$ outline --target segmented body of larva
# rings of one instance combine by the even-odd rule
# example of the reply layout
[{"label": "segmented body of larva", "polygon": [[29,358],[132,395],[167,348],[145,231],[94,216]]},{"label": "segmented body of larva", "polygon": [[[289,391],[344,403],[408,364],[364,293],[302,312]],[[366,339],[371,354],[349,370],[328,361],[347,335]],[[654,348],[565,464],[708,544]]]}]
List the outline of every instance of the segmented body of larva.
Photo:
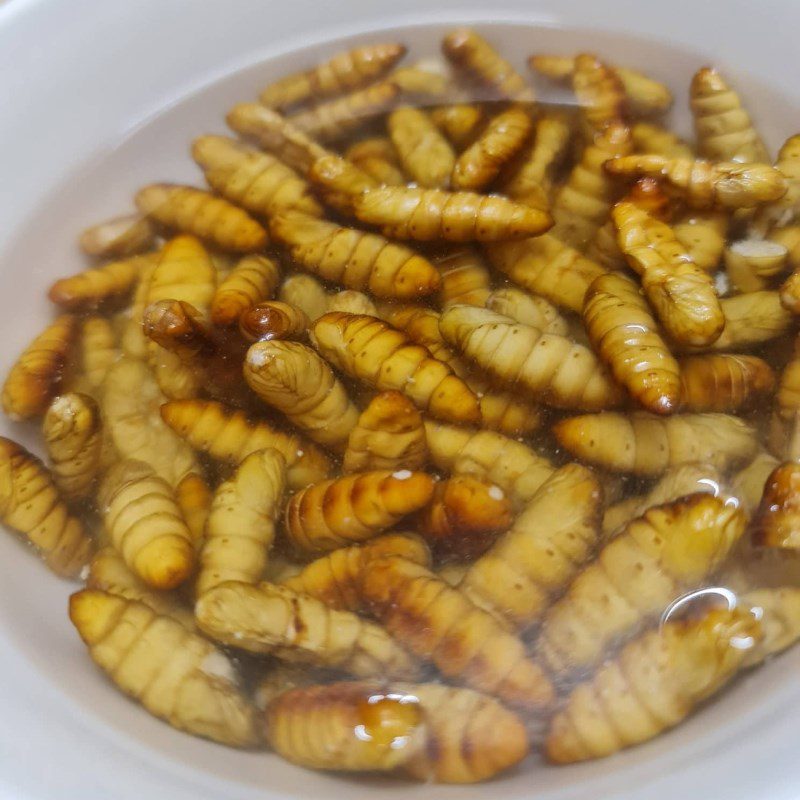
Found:
[{"label": "segmented body of larva", "polygon": [[348,288],[368,291],[380,298],[410,299],[427,295],[437,290],[440,284],[438,273],[428,260],[403,245],[392,243],[380,236],[352,228],[343,227],[331,222],[293,213],[276,217],[271,224],[272,235],[288,248],[294,259],[304,268],[325,280],[340,283]]},{"label": "segmented body of larva", "polygon": [[764,400],[774,390],[776,379],[772,367],[762,359],[755,356],[724,354],[708,354],[683,358],[680,362],[681,382],[681,408],[686,411],[697,412],[738,412],[750,410],[760,401]]},{"label": "segmented body of larva", "polygon": [[764,486],[762,499],[753,521],[753,536],[755,541],[762,545],[792,550],[800,549],[800,527],[797,522],[800,518],[800,503],[798,489],[800,485],[800,465],[796,462],[787,462],[776,467],[769,476]]},{"label": "segmented body of larva", "polygon": [[602,498],[600,485],[590,470],[576,464],[568,464],[553,474],[541,487],[516,519],[512,527],[483,555],[470,565],[458,587],[482,607],[489,609],[504,619],[515,629],[526,628],[540,620],[553,597],[565,587],[592,554],[598,540]]},{"label": "segmented body of larva", "polygon": [[452,183],[455,189],[470,191],[480,191],[498,176],[503,166],[509,162],[520,150],[525,143],[532,129],[532,123],[529,115],[523,108],[514,106],[491,119],[485,129],[478,137],[458,158],[452,170]]},{"label": "segmented body of larva", "polygon": [[389,685],[347,683],[299,688],[279,696],[267,709],[267,737],[272,747],[288,760],[311,768],[358,771],[386,771],[399,769],[417,780],[462,784],[485,780],[523,760],[528,748],[526,731],[520,718],[490,697],[468,689],[430,684],[393,684]]},{"label": "segmented body of larva", "polygon": [[581,249],[593,238],[606,219],[617,194],[617,189],[603,167],[608,160],[629,153],[632,147],[629,128],[625,125],[613,124],[607,127],[603,133],[597,134],[584,149],[579,160],[573,167],[567,179],[554,193],[552,212],[555,223],[552,233],[556,238],[573,247]]},{"label": "segmented body of larva", "polygon": [[539,427],[541,420],[540,408],[513,391],[502,391],[495,387],[490,379],[477,373],[469,363],[449,347],[442,336],[439,326],[441,315],[434,310],[422,307],[401,307],[385,315],[387,321],[405,332],[414,342],[427,348],[434,357],[448,365],[458,377],[462,378],[478,399],[483,426],[513,436],[529,433]]},{"label": "segmented body of larva", "polygon": [[612,158],[604,164],[606,171],[612,175],[629,179],[633,178],[650,177],[661,180],[668,191],[677,196],[691,207],[699,210],[716,208],[731,209],[748,208],[780,199],[787,192],[787,183],[781,172],[768,164],[725,162],[712,162],[663,157],[658,155],[644,154]]},{"label": "segmented body of larva", "polygon": [[155,229],[147,219],[137,214],[106,220],[83,231],[79,239],[79,245],[85,254],[100,258],[126,258],[151,249],[155,241]]},{"label": "segmented body of larva", "polygon": [[366,191],[354,201],[355,215],[363,222],[378,226],[388,237],[423,241],[442,240],[452,242],[491,242],[535,236],[544,232],[552,226],[552,220],[548,212],[513,201],[501,196],[485,195],[464,191],[449,192],[439,189],[390,186]]},{"label": "segmented body of larva", "polygon": [[[672,93],[667,86],[634,69],[613,64],[608,66],[623,85],[628,111],[635,116],[648,116],[665,113],[673,103]],[[573,77],[579,56],[571,57],[544,55],[533,55],[528,60],[528,64],[531,69],[552,80],[560,82],[567,82]]]},{"label": "segmented body of larva", "polygon": [[234,666],[225,655],[205,638],[189,630],[169,615],[161,615],[145,604],[94,589],[87,589],[70,596],[70,618],[87,647],[92,658],[126,694],[137,700],[152,714],[176,728],[232,746],[250,747],[258,744],[259,736],[252,708],[238,688]]},{"label": "segmented body of larva", "polygon": [[554,426],[554,433],[561,444],[573,455],[592,464],[611,470],[655,477],[660,475],[669,467],[697,461],[709,461],[721,467],[735,466],[755,454],[758,442],[755,429],[738,417],[719,413],[683,414],[661,417],[644,412],[623,413],[603,412],[563,419]]},{"label": "segmented body of larva", "polygon": [[434,486],[433,478],[425,472],[413,472],[407,469],[398,471],[378,470],[356,473],[314,484],[292,495],[285,509],[285,531],[287,540],[298,554],[311,557],[351,544],[367,540],[394,526],[404,517],[424,507],[431,499]]},{"label": "segmented body of larva", "polygon": [[333,57],[309,70],[288,75],[272,83],[261,92],[259,98],[261,103],[269,108],[282,109],[309,100],[338,95],[364,86],[386,74],[405,55],[406,47],[398,42],[368,45],[337,53]]},{"label": "segmented body of larva", "polygon": [[462,103],[435,107],[431,111],[431,117],[434,122],[444,133],[456,148],[462,149],[469,144],[476,134],[484,118],[484,112],[481,106],[474,104]]},{"label": "segmented body of larva", "polygon": [[567,699],[565,708],[552,719],[545,746],[548,758],[555,763],[568,763],[601,757],[652,738],[681,721],[701,702],[722,688],[744,664],[748,651],[746,643],[755,648],[761,636],[760,623],[747,611],[713,610],[699,621],[669,622],[660,629],[647,632],[626,646],[614,660],[602,666],[593,678],[575,688]]},{"label": "segmented body of larva", "polygon": [[432,463],[439,469],[455,474],[475,475],[487,479],[501,488],[512,500],[517,508],[523,507],[556,469],[551,462],[521,442],[493,431],[461,427],[425,420],[426,438]]},{"label": "segmented body of larva", "polygon": [[544,115],[536,122],[531,143],[523,149],[520,158],[511,163],[508,177],[503,180],[501,185],[503,192],[513,199],[541,209],[548,208],[554,173],[565,157],[572,133],[570,126],[565,120],[557,116]]},{"label": "segmented body of larva", "polygon": [[622,202],[615,206],[612,215],[617,231],[618,243],[630,266],[640,275],[644,292],[665,329],[674,340],[682,344],[697,346],[709,345],[719,338],[725,325],[725,318],[717,295],[712,277],[694,264],[667,224],[661,222],[630,202]]},{"label": "segmented body of larva", "polygon": [[322,216],[322,208],[314,197],[306,180],[275,156],[252,149],[233,139],[227,137],[206,135],[197,139],[192,144],[192,156],[204,171],[206,180],[211,187],[232,202],[260,218],[268,218],[282,211],[293,210],[315,216]]},{"label": "segmented body of larva", "polygon": [[236,582],[227,582],[209,590],[197,600],[195,608],[198,627],[208,636],[223,644],[257,654],[275,654],[283,660],[336,669],[359,677],[412,679],[420,673],[416,661],[379,625],[364,620],[351,612],[331,609],[319,601],[282,586],[266,583],[255,585]]},{"label": "segmented body of larva", "polygon": [[263,577],[275,535],[276,520],[281,508],[285,486],[286,462],[277,450],[267,449],[252,453],[240,463],[232,477],[218,486],[214,493],[205,528],[205,533],[199,557],[199,568],[194,590],[198,596],[228,581],[256,583]]},{"label": "segmented body of larva", "polygon": [[642,623],[661,613],[676,598],[696,587],[721,564],[743,533],[747,522],[744,513],[721,498],[701,492],[646,511],[643,516],[628,523],[626,529],[604,546],[595,561],[578,574],[563,597],[552,606],[544,618],[538,649],[551,669],[562,672],[589,667],[597,663],[611,644],[634,631]]},{"label": "segmented body of larva", "polygon": [[315,346],[337,368],[375,388],[382,390],[398,390],[407,396],[422,410],[437,418],[455,422],[471,423],[480,421],[480,411],[477,399],[471,390],[445,363],[434,358],[426,348],[415,344],[403,333],[374,317],[333,312],[325,315],[315,322],[312,328]]},{"label": "segmented body of larva", "polygon": [[144,462],[127,459],[119,462],[106,473],[97,498],[103,511],[104,526],[114,547],[119,551],[132,571],[148,585],[158,589],[173,589],[188,579],[194,567],[195,555],[192,536],[182,516],[172,487]]},{"label": "segmented body of larva", "polygon": [[311,348],[299,343],[274,340],[257,342],[248,350],[244,367],[244,376],[248,384],[262,400],[280,411],[317,443],[342,451],[358,418],[358,412],[342,384],[329,367]]},{"label": "segmented body of larva", "polygon": [[652,507],[673,502],[684,496],[702,492],[713,494],[719,493],[722,479],[720,471],[711,464],[697,462],[679,465],[666,470],[655,485],[644,495],[634,495],[606,507],[603,519],[603,539],[607,540],[623,529],[628,522],[642,515]]},{"label": "segmented body of larva", "polygon": [[296,434],[281,431],[265,420],[251,421],[243,411],[214,401],[196,400],[166,402],[160,405],[160,416],[169,427],[192,447],[220,461],[237,464],[253,452],[266,448],[275,448],[287,461],[287,481],[290,488],[297,489],[327,477],[332,468],[330,461],[318,447]]},{"label": "segmented body of larva", "polygon": [[523,77],[494,49],[490,43],[474,30],[466,28],[460,28],[447,35],[442,42],[442,49],[445,55],[458,67],[466,71],[483,85],[497,93],[500,97],[521,102],[532,102],[534,98],[533,92]]},{"label": "segmented body of larva", "polygon": [[769,162],[769,157],[765,145],[756,131],[736,92],[730,88],[717,70],[705,67],[699,70],[693,78],[690,89],[690,103],[694,119],[696,135],[700,152],[706,157],[717,160],[745,162]]},{"label": "segmented body of larva", "polygon": [[448,478],[436,484],[431,502],[417,516],[418,532],[428,541],[436,554],[441,557],[453,556],[460,559],[469,559],[477,557],[490,547],[497,536],[509,528],[513,518],[511,501],[500,488],[488,481],[473,476],[461,475]]},{"label": "segmented body of larva", "polygon": [[154,184],[139,191],[136,196],[136,203],[140,211],[157,222],[171,229],[198,236],[223,250],[235,252],[253,252],[263,249],[269,240],[264,228],[244,211],[225,200],[202,190],[187,186],[167,184]]},{"label": "segmented body of larva", "polygon": [[243,257],[217,287],[211,300],[210,313],[212,322],[219,326],[235,326],[242,315],[258,303],[273,297],[280,280],[280,271],[276,262],[266,256],[250,255]]},{"label": "segmented body of larva", "polygon": [[288,119],[277,112],[259,103],[240,103],[233,107],[226,116],[226,121],[231,128],[244,137],[253,140],[262,148],[274,154],[288,166],[305,176],[315,160],[328,154],[327,150],[297,127]]},{"label": "segmented body of larva", "polygon": [[381,114],[390,108],[400,93],[400,88],[393,82],[384,80],[314,106],[287,118],[295,128],[314,139],[325,141],[340,139],[361,125],[371,117]]},{"label": "segmented body of larva", "polygon": [[320,600],[331,608],[361,612],[363,604],[360,589],[364,569],[371,559],[389,556],[399,556],[429,567],[431,563],[430,551],[424,541],[414,534],[387,533],[358,544],[339,548],[309,563],[297,574],[282,581],[282,585]]},{"label": "segmented body of larva", "polygon": [[404,170],[412,180],[421,186],[432,188],[444,188],[449,185],[456,159],[455,153],[447,140],[424,110],[407,106],[403,106],[390,113],[387,122],[388,131]]},{"label": "segmented body of larva", "polygon": [[160,591],[149,586],[143,581],[128,567],[123,558],[113,547],[107,546],[95,553],[89,565],[89,573],[86,579],[87,588],[100,590],[124,599],[141,603],[149,607],[159,615],[171,617],[182,624],[188,630],[195,630],[194,615],[191,609],[179,596],[178,592]]},{"label": "segmented body of larva", "polygon": [[485,250],[491,264],[515,283],[534,294],[540,295],[561,308],[581,313],[586,292],[593,280],[605,272],[604,268],[551,235],[545,234],[518,241],[506,241],[487,245]]},{"label": "segmented body of larva", "polygon": [[460,305],[449,307],[441,316],[440,329],[446,341],[496,379],[510,386],[517,385],[544,403],[555,407],[591,410],[618,406],[622,399],[620,392],[592,351],[564,336],[544,333],[535,328],[517,323],[512,319],[486,309]]},{"label": "segmented body of larva", "polygon": [[677,410],[681,397],[681,379],[677,362],[659,333],[658,327],[638,286],[631,280],[619,273],[609,273],[598,278],[592,283],[586,295],[583,316],[590,342],[603,360],[608,364],[614,376],[645,409],[667,415]]},{"label": "segmented body of larva", "polygon": [[360,472],[370,470],[414,470],[422,468],[427,460],[427,448],[422,416],[411,400],[397,390],[378,393],[361,413],[355,426],[350,432],[343,460],[343,471],[348,472]]},{"label": "segmented body of larva", "polygon": [[526,655],[524,644],[515,636],[499,627],[491,615],[475,606],[465,596],[424,567],[399,557],[387,557],[368,562],[362,584],[362,594],[370,612],[385,625],[388,631],[419,657],[431,659],[444,675],[462,681],[473,689],[495,695],[510,705],[536,712],[546,710],[554,700],[553,687],[540,666]]},{"label": "segmented body of larva", "polygon": [[601,132],[609,125],[623,122],[627,112],[625,88],[617,72],[609,67],[593,55],[584,53],[575,57],[572,75],[572,87],[583,113],[583,117],[593,131]]},{"label": "segmented body of larva", "polygon": [[89,560],[93,546],[79,519],[72,516],[61,498],[49,472],[39,459],[11,440],[0,437],[0,519],[7,526],[23,535],[41,554],[46,564],[57,574],[67,577],[75,577]]},{"label": "segmented body of larva", "polygon": [[6,415],[16,420],[25,420],[40,416],[45,412],[59,385],[68,356],[78,331],[78,319],[70,315],[63,315],[54,321],[27,346],[10,368],[2,388],[2,406]]},{"label": "segmented body of larva", "polygon": [[64,500],[72,501],[84,498],[91,492],[101,467],[103,444],[102,422],[98,405],[90,396],[77,393],[65,393],[55,398],[48,408],[43,421],[42,430],[49,459],[51,463],[53,479]]},{"label": "segmented body of larva", "polygon": [[157,254],[133,255],[121,260],[113,261],[55,281],[48,290],[48,296],[51,301],[64,309],[72,311],[84,311],[94,309],[109,301],[118,300],[130,292],[141,275],[145,267],[157,262]]}]

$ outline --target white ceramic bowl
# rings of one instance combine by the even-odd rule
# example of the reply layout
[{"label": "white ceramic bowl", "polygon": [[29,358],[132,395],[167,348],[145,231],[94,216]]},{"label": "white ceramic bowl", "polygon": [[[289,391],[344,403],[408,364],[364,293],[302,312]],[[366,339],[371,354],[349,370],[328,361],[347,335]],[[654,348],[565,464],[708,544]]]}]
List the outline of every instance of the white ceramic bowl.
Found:
[{"label": "white ceramic bowl", "polygon": [[[653,73],[677,89],[676,123],[686,126],[685,93],[691,73],[704,62],[715,62],[733,77],[773,148],[799,127],[800,93],[795,57],[800,5],[796,0],[506,0],[490,7],[476,0],[337,0],[114,0],[8,0],[0,6],[0,152],[3,164],[0,203],[0,308],[3,321],[0,373],[46,317],[45,289],[52,278],[81,268],[74,233],[93,221],[129,209],[132,190],[150,180],[199,178],[187,155],[187,143],[199,132],[224,131],[223,112],[236,101],[251,99],[262,84],[293,65],[310,64],[337,45],[372,39],[375,31],[389,31],[420,53],[435,53],[441,31],[454,22],[477,22],[521,64],[527,52],[592,49]],[[795,745],[800,734],[800,652],[790,653],[748,677],[682,727],[652,743],[599,763],[559,769],[530,765],[485,787],[418,787],[401,783],[333,777],[305,772],[266,754],[239,753],[177,733],[126,700],[95,670],[66,619],[65,600],[72,587],[54,578],[10,536],[0,536],[0,797],[18,800],[93,799],[315,798],[397,796],[561,800],[590,798],[776,800],[800,796],[800,763]],[[2,423],[2,432],[33,442],[32,431]]]}]

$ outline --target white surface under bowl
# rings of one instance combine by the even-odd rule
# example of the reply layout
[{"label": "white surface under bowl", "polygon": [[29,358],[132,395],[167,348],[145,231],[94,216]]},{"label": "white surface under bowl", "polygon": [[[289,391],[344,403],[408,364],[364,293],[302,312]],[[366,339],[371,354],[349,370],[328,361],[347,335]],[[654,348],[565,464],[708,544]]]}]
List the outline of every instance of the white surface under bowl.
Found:
[{"label": "white surface under bowl", "polygon": [[[152,180],[199,180],[186,149],[193,135],[224,130],[223,114],[234,102],[251,99],[262,84],[290,67],[308,64],[344,44],[381,37],[400,38],[421,54],[435,53],[440,33],[455,22],[476,22],[520,64],[529,52],[592,49],[630,66],[640,66],[677,89],[677,123],[686,126],[686,88],[692,71],[706,62],[718,64],[735,81],[773,149],[800,126],[800,94],[795,55],[800,6],[795,0],[670,0],[518,0],[492,5],[475,1],[377,0],[224,0],[8,0],[0,6],[0,152],[3,166],[0,205],[0,312],[3,322],[0,372],[48,315],[44,293],[52,278],[81,268],[74,233],[89,223],[130,208],[132,190]],[[800,652],[788,654],[749,676],[681,728],[647,745],[599,763],[567,768],[540,768],[533,763],[486,786],[453,788],[334,777],[305,772],[264,753],[239,753],[177,733],[120,696],[91,664],[66,618],[66,597],[73,587],[55,578],[10,536],[0,536],[0,799],[35,800],[82,798],[181,800],[272,798],[396,797],[566,800],[708,798],[731,800],[779,800],[800,797],[800,765],[795,744],[800,734]],[[33,442],[32,431],[2,422],[2,433]]]}]

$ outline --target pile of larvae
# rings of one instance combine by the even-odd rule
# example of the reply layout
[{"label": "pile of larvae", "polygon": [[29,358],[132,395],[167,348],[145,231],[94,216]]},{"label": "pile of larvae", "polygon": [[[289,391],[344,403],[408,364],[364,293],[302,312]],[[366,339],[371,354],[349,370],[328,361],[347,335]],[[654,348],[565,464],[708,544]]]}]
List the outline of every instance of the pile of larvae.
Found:
[{"label": "pile of larvae", "polygon": [[225,117],[235,136],[203,135],[190,146],[208,187],[150,184],[135,194],[138,213],[95,225],[79,238],[91,265],[49,288],[60,314],[23,352],[6,378],[1,401],[10,419],[41,426],[45,461],[8,438],[0,439],[0,516],[57,574],[86,582],[69,600],[69,616],[95,663],[125,693],[175,728],[237,748],[268,748],[294,764],[322,770],[373,771],[453,784],[482,781],[519,764],[534,749],[555,765],[606,756],[673,728],[725,685],[800,638],[800,351],[791,347],[800,307],[800,135],[786,140],[774,163],[737,93],[714,68],[700,68],[688,89],[696,139],[686,143],[659,122],[673,101],[665,85],[591,54],[531,57],[532,72],[561,86],[571,105],[538,105],[532,84],[474,30],[458,29],[442,39],[443,56],[405,65],[403,44],[367,44],[266,86],[258,101],[235,105]]}]

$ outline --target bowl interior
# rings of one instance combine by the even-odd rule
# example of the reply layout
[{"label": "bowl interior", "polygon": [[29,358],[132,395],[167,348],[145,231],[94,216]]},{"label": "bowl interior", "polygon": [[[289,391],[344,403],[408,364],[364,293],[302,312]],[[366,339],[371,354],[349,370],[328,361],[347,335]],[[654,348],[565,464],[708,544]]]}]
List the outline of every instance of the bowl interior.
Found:
[{"label": "bowl interior", "polygon": [[[155,181],[202,183],[202,177],[188,155],[189,142],[201,133],[227,133],[223,113],[236,102],[251,100],[265,83],[289,71],[310,65],[331,53],[365,40],[396,39],[410,45],[408,60],[437,53],[445,25],[406,26],[336,39],[285,52],[280,50],[177,101],[152,118],[143,120],[119,141],[109,141],[91,162],[74,166],[70,178],[54,188],[47,200],[18,232],[0,259],[0,308],[7,321],[0,363],[3,373],[15,355],[51,313],[44,295],[53,278],[80,270],[85,265],[75,245],[77,231],[94,222],[132,209],[132,193],[141,185]],[[352,798],[373,797],[378,785],[384,793],[423,795],[431,800],[453,795],[453,789],[309,774],[268,755],[233,751],[175,732],[126,700],[93,667],[66,617],[66,598],[73,587],[55,578],[12,537],[0,536],[0,563],[4,564],[0,590],[0,640],[16,650],[103,737],[114,737],[144,760],[231,797],[333,798],[345,793]],[[488,788],[459,788],[458,797],[489,797],[501,791],[508,798],[583,798],[643,785],[688,759],[692,761],[751,734],[779,709],[797,700],[796,677],[800,653],[792,653],[747,676],[722,698],[675,731],[650,744],[595,764],[564,768],[526,769],[507,775]],[[673,88],[677,99],[672,121],[682,132],[689,134],[686,92],[692,73],[706,61],[703,54],[662,42],[587,30],[493,23],[482,28],[524,70],[524,57],[533,52],[569,53],[589,48],[622,64],[641,67]],[[773,150],[789,133],[796,104],[731,65],[719,64],[732,76]],[[36,430],[1,420],[2,432],[33,446]],[[563,100],[552,88],[541,86],[543,99]]]}]

